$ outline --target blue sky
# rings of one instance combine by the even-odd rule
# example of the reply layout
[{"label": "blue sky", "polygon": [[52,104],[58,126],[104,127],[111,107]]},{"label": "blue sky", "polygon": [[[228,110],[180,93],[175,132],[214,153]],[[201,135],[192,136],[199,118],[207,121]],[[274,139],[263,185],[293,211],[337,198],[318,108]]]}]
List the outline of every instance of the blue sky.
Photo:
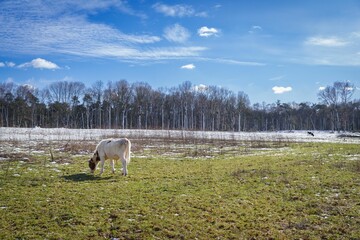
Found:
[{"label": "blue sky", "polygon": [[235,92],[242,91],[249,95],[251,103],[273,103],[279,100],[283,102],[318,102],[317,95],[319,88],[330,85],[337,81],[349,81],[357,87],[353,98],[360,98],[360,0],[331,0],[275,1],[255,0],[224,1],[206,0],[191,1],[103,0],[24,1],[12,0],[1,0],[0,8],[0,81],[31,85],[40,88],[57,81],[81,81],[90,87],[93,82],[100,80],[105,82],[125,79],[129,82],[148,82],[153,88],[177,86],[185,81],[191,81],[195,85],[214,85],[226,88]]}]

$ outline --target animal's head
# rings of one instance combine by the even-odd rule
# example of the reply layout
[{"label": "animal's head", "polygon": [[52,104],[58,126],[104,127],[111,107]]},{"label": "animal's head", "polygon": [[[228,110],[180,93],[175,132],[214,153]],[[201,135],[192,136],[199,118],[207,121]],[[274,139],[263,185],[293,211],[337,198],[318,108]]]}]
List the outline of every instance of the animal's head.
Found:
[{"label": "animal's head", "polygon": [[88,162],[90,170],[91,170],[91,173],[94,173],[95,170],[97,165],[100,161],[100,158],[97,150],[93,155]]}]

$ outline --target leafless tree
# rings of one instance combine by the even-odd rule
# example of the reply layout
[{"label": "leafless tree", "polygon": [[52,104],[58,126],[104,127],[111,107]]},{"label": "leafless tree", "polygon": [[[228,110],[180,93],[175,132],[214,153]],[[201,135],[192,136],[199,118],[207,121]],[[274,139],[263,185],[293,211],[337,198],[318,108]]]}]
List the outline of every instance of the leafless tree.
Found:
[{"label": "leafless tree", "polygon": [[[331,110],[332,118],[331,116],[332,122],[332,130],[339,130],[342,128],[346,131],[348,122],[345,120],[341,125],[341,117],[346,118],[348,114],[347,105],[353,94],[355,89],[354,85],[347,81],[342,82],[336,82],[331,86],[326,87],[318,93],[319,100],[320,100],[330,107],[332,111]],[[342,116],[339,115],[342,114]]]},{"label": "leafless tree", "polygon": [[320,103],[283,103],[279,101],[275,103],[256,103],[251,106],[248,95],[243,92],[234,93],[230,90],[216,86],[194,86],[188,81],[169,89],[163,88],[155,90],[148,83],[128,83],[125,79],[113,82],[108,82],[105,89],[101,81],[94,83],[90,88],[84,89],[84,84],[65,81],[51,84],[41,91],[27,85],[16,85],[12,83],[0,83],[0,126],[10,127],[14,126],[27,127],[41,126],[47,127],[92,128],[106,127],[111,128],[175,129],[226,131],[258,131],[281,130],[343,130],[360,131],[360,100],[352,100],[355,87],[349,82],[336,82],[318,93]]},{"label": "leafless tree", "polygon": [[[241,91],[237,93],[237,106],[236,106],[238,117],[238,131],[245,130],[246,130],[245,125],[246,127],[246,119],[245,117],[246,109],[249,108],[250,102],[249,98],[247,94]],[[242,124],[242,120],[243,122],[243,127]]]}]

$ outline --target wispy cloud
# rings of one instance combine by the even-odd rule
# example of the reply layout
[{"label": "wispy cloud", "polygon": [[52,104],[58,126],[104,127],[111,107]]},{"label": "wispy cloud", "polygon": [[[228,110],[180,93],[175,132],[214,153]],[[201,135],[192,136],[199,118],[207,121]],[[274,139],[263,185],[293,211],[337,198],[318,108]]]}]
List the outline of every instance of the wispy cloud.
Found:
[{"label": "wispy cloud", "polygon": [[313,36],[305,38],[302,43],[302,47],[296,49],[292,52],[292,56],[298,56],[293,59],[297,63],[314,65],[335,66],[360,66],[360,55],[358,54],[359,50],[359,43],[360,35],[356,32],[349,32],[351,33],[346,33],[334,35],[329,37],[319,36]]},{"label": "wispy cloud", "polygon": [[46,1],[31,1],[24,3],[24,1],[14,0],[12,4],[19,4],[18,7],[21,7],[21,4],[25,4],[25,5],[30,6],[30,10],[36,7],[40,7],[39,11],[40,10],[46,8],[47,12],[46,11],[45,15],[58,15],[63,14],[70,11],[82,14],[84,13],[86,14],[88,13],[93,14],[113,8],[116,9],[122,13],[141,18],[142,19],[147,19],[147,15],[140,11],[135,10],[129,5],[127,1],[121,0],[77,0],[75,1],[71,0],[51,1],[51,3],[47,3]]},{"label": "wispy cloud", "polygon": [[154,60],[175,59],[179,59],[187,57],[197,57],[201,55],[201,52],[205,51],[208,48],[202,47],[164,47],[143,49],[139,50],[134,48],[128,48],[120,46],[112,46],[108,45],[103,47],[92,50],[88,52],[88,56],[105,57],[109,57],[118,58],[126,60]]},{"label": "wispy cloud", "polygon": [[283,79],[286,77],[283,75],[279,76],[276,76],[269,79],[271,81],[278,81]]},{"label": "wispy cloud", "polygon": [[[86,57],[116,58],[126,60],[153,59],[167,59],[199,56],[201,52],[205,51],[207,48],[199,46],[188,46],[186,47],[153,45],[161,42],[162,38],[156,35],[142,34],[127,34],[112,26],[100,23],[90,22],[86,14],[94,14],[99,11],[112,7],[116,7],[123,12],[132,12],[123,1],[82,1],[83,5],[73,1],[63,1],[55,2],[56,8],[41,1],[31,1],[25,2],[13,0],[2,2],[2,10],[0,13],[0,37],[0,48],[4,53],[30,55],[47,55],[56,53]],[[186,41],[190,34],[186,29],[177,24],[167,30],[165,34],[166,38],[175,43]],[[76,14],[79,12],[83,14]]]},{"label": "wispy cloud", "polygon": [[58,65],[54,63],[41,58],[36,58],[29,62],[28,62],[18,65],[18,68],[31,68],[46,69],[50,69],[52,70],[59,69],[59,67]]},{"label": "wispy cloud", "polygon": [[274,86],[272,89],[273,93],[276,94],[281,94],[292,91],[292,87],[286,87],[278,86]]},{"label": "wispy cloud", "polygon": [[106,45],[111,44],[128,48],[137,44],[150,44],[160,41],[161,37],[146,35],[133,35],[125,34],[107,25],[88,22],[84,17],[67,16],[57,19],[44,19],[41,21],[35,21],[31,19],[26,19],[9,18],[0,25],[5,25],[5,28],[0,28],[0,35],[5,37],[0,39],[0,44],[1,48],[15,52],[26,53],[70,53],[78,55],[85,54],[90,50],[99,48]]},{"label": "wispy cloud", "polygon": [[198,57],[197,60],[204,61],[214,62],[218,63],[227,64],[243,66],[265,66],[268,64],[260,62],[242,61],[232,59],[220,58],[212,58]]},{"label": "wispy cloud", "polygon": [[193,64],[189,64],[181,66],[181,70],[182,69],[192,70],[196,68],[197,67]]},{"label": "wispy cloud", "polygon": [[170,5],[159,3],[157,3],[153,5],[153,7],[155,10],[156,11],[170,17],[188,17],[193,16],[206,17],[208,13],[204,12],[198,12],[190,5],[182,4]]},{"label": "wispy cloud", "polygon": [[202,37],[204,37],[217,36],[217,35],[219,32],[219,30],[215,28],[209,28],[206,26],[204,26],[198,29],[198,35]]},{"label": "wispy cloud", "polygon": [[310,45],[326,47],[340,47],[345,46],[349,44],[350,43],[346,41],[337,37],[309,37],[305,42],[306,45]]},{"label": "wispy cloud", "polygon": [[164,36],[168,41],[182,43],[187,41],[190,36],[190,32],[185,28],[179,24],[175,24],[165,28],[164,32]]}]

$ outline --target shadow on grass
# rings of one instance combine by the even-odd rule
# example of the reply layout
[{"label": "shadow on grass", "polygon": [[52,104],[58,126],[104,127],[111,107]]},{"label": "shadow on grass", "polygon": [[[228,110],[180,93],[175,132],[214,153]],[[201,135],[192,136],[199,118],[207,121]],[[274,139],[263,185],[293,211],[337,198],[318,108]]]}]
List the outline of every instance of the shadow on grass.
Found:
[{"label": "shadow on grass", "polygon": [[103,180],[107,180],[111,178],[112,177],[101,177],[97,175],[88,174],[84,173],[77,173],[79,174],[75,174],[63,176],[64,179],[67,180],[77,182],[90,181]]}]

